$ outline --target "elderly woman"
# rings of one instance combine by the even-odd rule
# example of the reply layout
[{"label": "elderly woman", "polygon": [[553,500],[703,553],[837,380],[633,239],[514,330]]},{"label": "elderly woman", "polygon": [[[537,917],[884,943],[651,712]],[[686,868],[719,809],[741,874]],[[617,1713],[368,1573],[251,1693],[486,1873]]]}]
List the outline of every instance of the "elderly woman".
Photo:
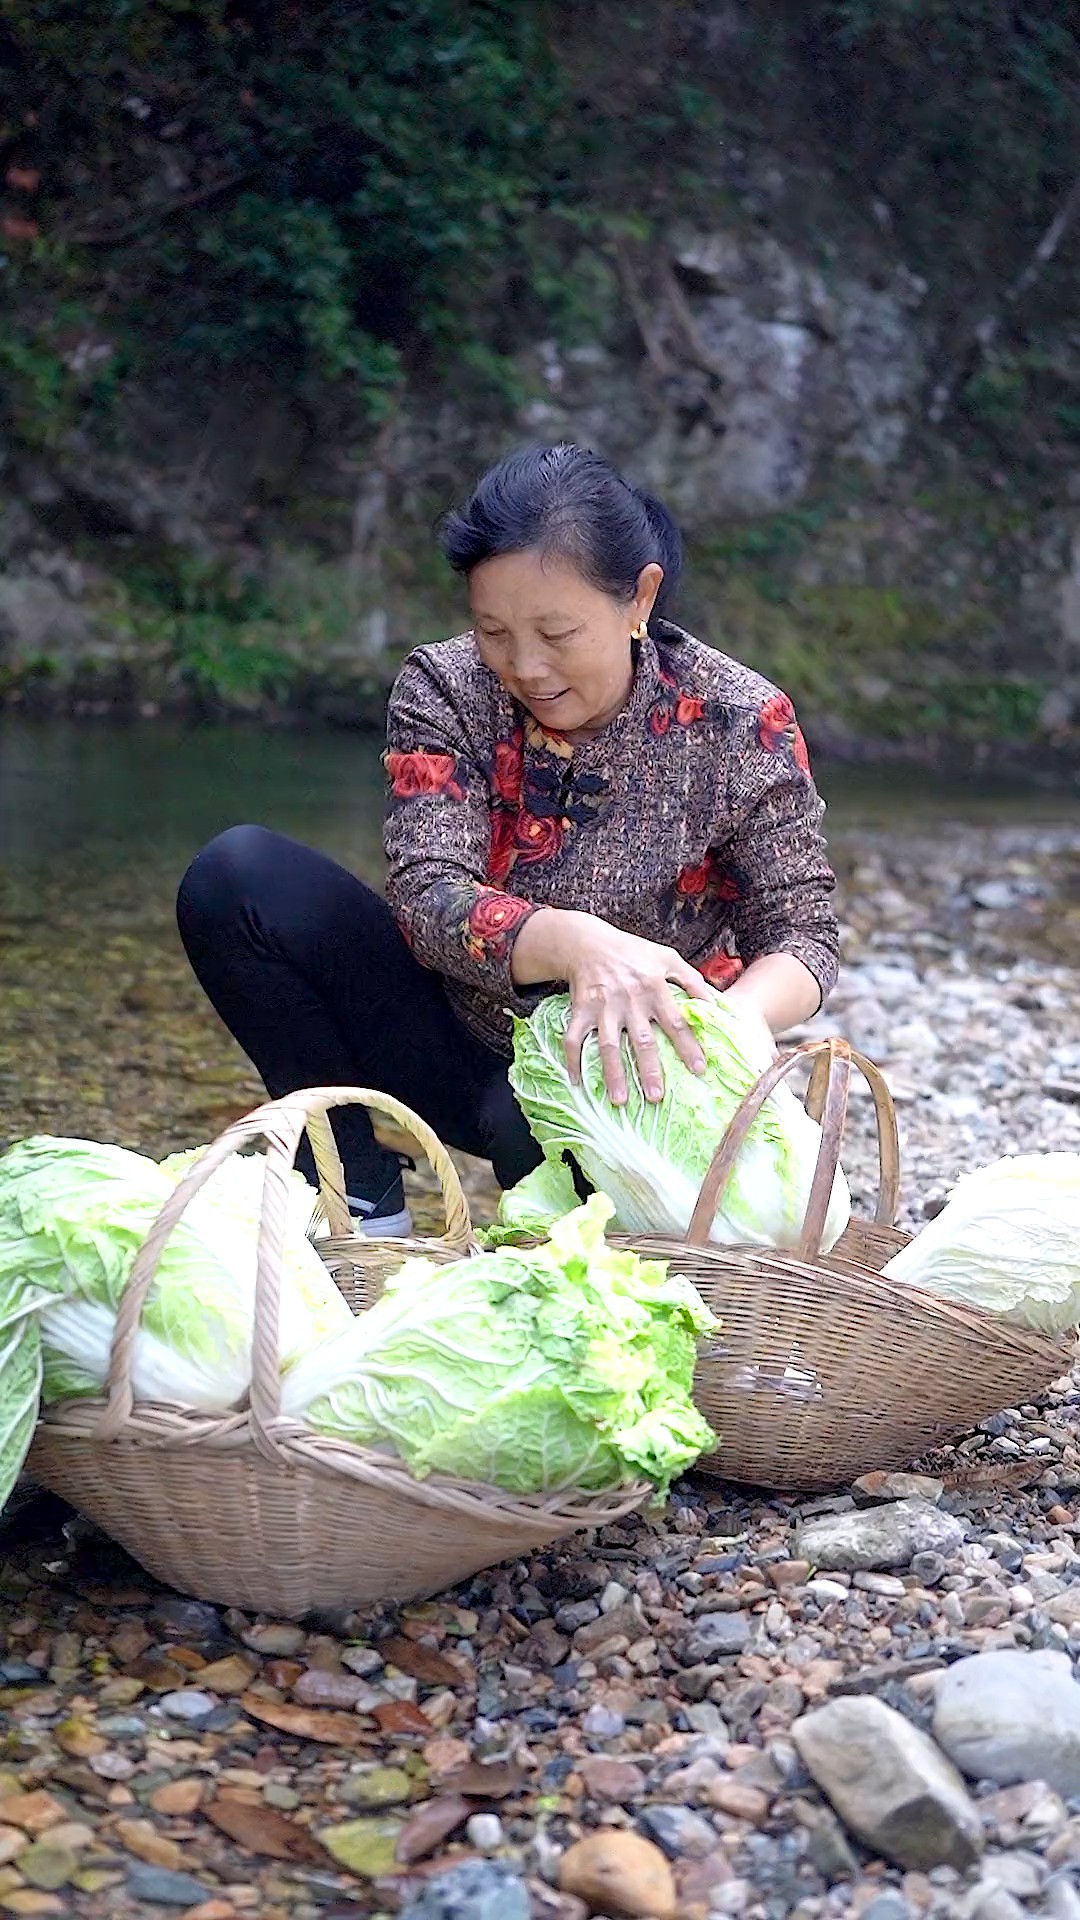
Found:
[{"label": "elderly woman", "polygon": [[[577,1075],[584,1041],[596,1034],[611,1099],[625,1100],[626,1040],[647,1098],[663,1097],[657,1027],[695,1072],[704,1064],[671,987],[700,998],[720,990],[771,1035],[814,1014],[834,983],[838,959],[832,878],[820,830],[823,813],[790,700],[751,670],[687,635],[667,618],[681,569],[682,542],[666,510],[593,453],[568,445],[527,450],[497,464],[442,527],[443,552],[467,584],[472,626],[463,636],[415,650],[400,669],[387,709],[386,899],[326,857],[260,826],[234,826],[197,854],[179,889],[181,939],[204,990],[274,1096],[311,1084],[366,1085],[388,1091],[422,1114],[449,1145],[489,1159],[501,1184],[511,1185],[541,1159],[509,1087],[510,1009],[526,1013],[547,992],[569,988],[568,1066]],[[370,1235],[408,1233],[401,1160],[378,1144],[365,1111],[354,1107],[334,1116],[352,1208]]]}]

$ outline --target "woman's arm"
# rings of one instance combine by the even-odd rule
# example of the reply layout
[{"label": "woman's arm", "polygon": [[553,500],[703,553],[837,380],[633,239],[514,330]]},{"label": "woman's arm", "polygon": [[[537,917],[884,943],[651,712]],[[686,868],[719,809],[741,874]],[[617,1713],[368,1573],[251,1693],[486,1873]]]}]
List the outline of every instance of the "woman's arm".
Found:
[{"label": "woman's arm", "polygon": [[482,988],[500,1005],[515,1004],[511,959],[516,941],[536,907],[487,881],[492,832],[488,774],[436,666],[421,653],[404,663],[394,687],[388,707],[386,768],[389,790],[384,842],[387,859],[386,898],[418,961],[432,970]]},{"label": "woman's arm", "polygon": [[838,928],[833,900],[836,883],[821,830],[824,808],[813,782],[802,737],[785,695],[769,701],[770,721],[779,709],[785,725],[764,725],[761,714],[746,715],[740,744],[732,756],[729,800],[733,834],[718,856],[739,887],[730,914],[736,947],[745,968],[724,995],[741,1010],[760,1019],[775,1034],[817,1013],[835,983],[838,967]]}]

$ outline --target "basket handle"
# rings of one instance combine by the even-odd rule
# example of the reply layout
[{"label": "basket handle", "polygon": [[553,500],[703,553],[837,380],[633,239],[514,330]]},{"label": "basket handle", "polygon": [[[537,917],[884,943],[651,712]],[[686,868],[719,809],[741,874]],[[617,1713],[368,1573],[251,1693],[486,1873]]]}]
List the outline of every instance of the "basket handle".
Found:
[{"label": "basket handle", "polygon": [[884,1078],[877,1066],[839,1037],[803,1043],[777,1058],[740,1103],[709,1166],[686,1234],[687,1245],[703,1248],[708,1242],[716,1210],[755,1119],[774,1089],[805,1061],[814,1060],[806,1101],[807,1113],[821,1124],[822,1135],[796,1257],[810,1262],[819,1254],[842,1142],[852,1066],[857,1066],[870,1089],[874,1103],[880,1172],[874,1220],[881,1224],[894,1225],[899,1199],[899,1144],[894,1103]]},{"label": "basket handle", "polygon": [[265,1139],[267,1150],[258,1241],[253,1327],[251,1406],[253,1426],[263,1428],[280,1410],[279,1354],[280,1278],[289,1202],[289,1175],[306,1125],[321,1180],[328,1219],[335,1226],[342,1210],[352,1231],[344,1194],[344,1177],[327,1117],[328,1108],[360,1104],[385,1114],[412,1134],[429,1159],[441,1186],[447,1223],[443,1246],[465,1254],[473,1244],[471,1216],[454,1164],[433,1130],[412,1109],[377,1089],[325,1088],[302,1090],[267,1103],[231,1124],[202,1154],[167,1199],[139,1249],[119,1303],[110,1356],[106,1404],[95,1429],[96,1439],[114,1439],[128,1423],[135,1402],[130,1381],[134,1344],[145,1298],[156,1272],[165,1243],[192,1199],[218,1167],[242,1146],[257,1138]]}]

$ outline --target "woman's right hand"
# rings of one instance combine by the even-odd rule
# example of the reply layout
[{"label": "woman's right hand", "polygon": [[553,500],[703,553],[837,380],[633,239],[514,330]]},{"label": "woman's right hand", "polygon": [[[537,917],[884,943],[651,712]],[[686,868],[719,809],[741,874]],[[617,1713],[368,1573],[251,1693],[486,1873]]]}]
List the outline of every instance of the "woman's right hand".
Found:
[{"label": "woman's right hand", "polygon": [[627,1086],[621,1039],[628,1036],[646,1098],[654,1104],[663,1098],[664,1082],[655,1029],[662,1028],[691,1072],[704,1072],[705,1058],[670,989],[673,983],[695,998],[710,999],[714,993],[699,973],[673,950],[617,929],[588,914],[545,908],[534,914],[519,932],[513,955],[513,975],[517,985],[537,984],[546,980],[567,980],[572,1008],[565,1039],[568,1070],[575,1085],[580,1080],[582,1048],[587,1037],[596,1031],[606,1090],[615,1105],[626,1104]]}]

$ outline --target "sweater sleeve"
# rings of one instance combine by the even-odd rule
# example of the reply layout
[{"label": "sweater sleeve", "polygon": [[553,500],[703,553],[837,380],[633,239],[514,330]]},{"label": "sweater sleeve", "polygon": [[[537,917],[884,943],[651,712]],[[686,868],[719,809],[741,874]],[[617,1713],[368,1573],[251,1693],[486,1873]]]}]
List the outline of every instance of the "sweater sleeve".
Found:
[{"label": "sweater sleeve", "polygon": [[823,1003],[835,985],[838,969],[838,927],[833,901],[835,881],[821,830],[825,809],[813,781],[804,740],[788,696],[774,692],[757,711],[740,712],[731,763],[729,794],[730,839],[719,854],[736,882],[730,921],[738,956],[744,966],[769,953],[788,953],[800,960],[817,980]]},{"label": "sweater sleeve", "polygon": [[480,989],[502,1005],[516,1005],[518,997],[512,982],[511,959],[516,937],[537,906],[488,883],[494,828],[487,768],[441,678],[420,653],[405,662],[394,685],[388,706],[386,768],[388,791],[384,844],[388,865],[385,896],[408,943],[421,965]]}]

